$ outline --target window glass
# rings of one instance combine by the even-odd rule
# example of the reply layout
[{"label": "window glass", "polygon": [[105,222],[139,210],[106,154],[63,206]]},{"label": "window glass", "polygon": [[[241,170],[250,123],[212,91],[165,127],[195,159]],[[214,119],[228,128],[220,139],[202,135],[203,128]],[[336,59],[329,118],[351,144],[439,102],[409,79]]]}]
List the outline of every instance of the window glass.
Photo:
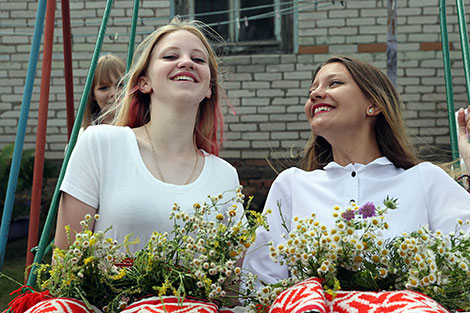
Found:
[{"label": "window glass", "polygon": [[266,40],[275,40],[274,28],[275,30],[273,11],[274,11],[273,0],[240,0],[240,16],[239,41]]},{"label": "window glass", "polygon": [[[206,24],[211,25],[211,28],[215,30],[224,40],[231,41],[229,37],[229,23],[225,23],[229,21],[229,0],[195,0],[195,6],[194,10],[196,15],[196,19],[200,20]],[[210,13],[213,12],[221,12],[216,14],[210,14],[206,15],[203,13]]]}]

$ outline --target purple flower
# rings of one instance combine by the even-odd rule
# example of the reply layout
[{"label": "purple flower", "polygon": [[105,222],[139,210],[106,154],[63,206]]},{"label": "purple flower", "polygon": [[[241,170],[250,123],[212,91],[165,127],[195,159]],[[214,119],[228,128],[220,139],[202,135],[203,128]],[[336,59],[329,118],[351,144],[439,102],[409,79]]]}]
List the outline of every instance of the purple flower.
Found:
[{"label": "purple flower", "polygon": [[366,202],[363,206],[359,208],[358,212],[362,215],[363,218],[368,218],[374,216],[376,216],[376,208],[374,204],[370,202]]},{"label": "purple flower", "polygon": [[342,213],[342,217],[347,221],[348,221],[352,220],[355,216],[355,212],[351,210],[347,209],[349,210],[346,210],[346,211]]}]

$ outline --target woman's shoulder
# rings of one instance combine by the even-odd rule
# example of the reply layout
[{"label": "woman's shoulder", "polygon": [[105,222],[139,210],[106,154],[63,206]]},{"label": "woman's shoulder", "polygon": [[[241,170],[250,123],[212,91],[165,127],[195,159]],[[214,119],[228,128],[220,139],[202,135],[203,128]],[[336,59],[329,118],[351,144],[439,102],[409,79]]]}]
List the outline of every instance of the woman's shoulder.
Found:
[{"label": "woman's shoulder", "polygon": [[405,173],[412,174],[412,175],[419,174],[422,180],[427,183],[431,181],[436,182],[441,182],[453,180],[450,173],[442,167],[427,161],[419,163],[416,165],[406,170],[405,169]]},{"label": "woman's shoulder", "polygon": [[204,154],[207,161],[208,162],[210,162],[212,167],[214,168],[218,171],[229,171],[231,172],[236,171],[235,167],[227,161],[215,155],[211,154],[208,153],[203,150],[202,149],[203,154]]},{"label": "woman's shoulder", "polygon": [[80,141],[82,138],[86,138],[89,140],[96,140],[100,141],[107,140],[122,140],[132,134],[132,130],[128,127],[117,126],[102,124],[100,125],[95,125],[87,127],[80,136]]},{"label": "woman's shoulder", "polygon": [[297,180],[301,179],[300,180],[304,177],[310,176],[312,172],[306,171],[297,167],[291,167],[286,169],[279,173],[279,174],[274,181],[278,183],[281,182],[290,181],[294,179]]},{"label": "woman's shoulder", "polygon": [[437,174],[447,174],[445,170],[441,167],[430,162],[426,161],[419,163],[413,167],[408,170],[418,170],[424,174],[428,174],[428,173],[432,175]]}]

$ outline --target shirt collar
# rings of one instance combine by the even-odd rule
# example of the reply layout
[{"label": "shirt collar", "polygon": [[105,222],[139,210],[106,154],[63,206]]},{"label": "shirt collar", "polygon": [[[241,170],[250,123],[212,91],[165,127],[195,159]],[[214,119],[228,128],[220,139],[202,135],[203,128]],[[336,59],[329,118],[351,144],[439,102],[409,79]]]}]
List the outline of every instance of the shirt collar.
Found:
[{"label": "shirt collar", "polygon": [[334,169],[345,169],[349,167],[358,168],[370,167],[377,166],[382,166],[393,165],[393,164],[387,157],[383,156],[383,157],[378,158],[367,164],[366,165],[358,163],[351,164],[351,163],[345,166],[342,166],[337,163],[333,161],[328,164],[324,167],[325,170]]}]

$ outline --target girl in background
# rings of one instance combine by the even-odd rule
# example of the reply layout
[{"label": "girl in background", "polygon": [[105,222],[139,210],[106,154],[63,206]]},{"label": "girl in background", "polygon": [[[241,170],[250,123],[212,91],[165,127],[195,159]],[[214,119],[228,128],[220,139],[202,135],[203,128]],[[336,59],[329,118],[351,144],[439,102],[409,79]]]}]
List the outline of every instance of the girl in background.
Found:
[{"label": "girl in background", "polygon": [[104,55],[99,58],[87,102],[82,123],[83,130],[91,125],[102,124],[110,124],[113,118],[110,114],[103,115],[115,102],[117,93],[120,88],[120,83],[122,78],[125,73],[126,67],[124,61],[116,55]]}]

